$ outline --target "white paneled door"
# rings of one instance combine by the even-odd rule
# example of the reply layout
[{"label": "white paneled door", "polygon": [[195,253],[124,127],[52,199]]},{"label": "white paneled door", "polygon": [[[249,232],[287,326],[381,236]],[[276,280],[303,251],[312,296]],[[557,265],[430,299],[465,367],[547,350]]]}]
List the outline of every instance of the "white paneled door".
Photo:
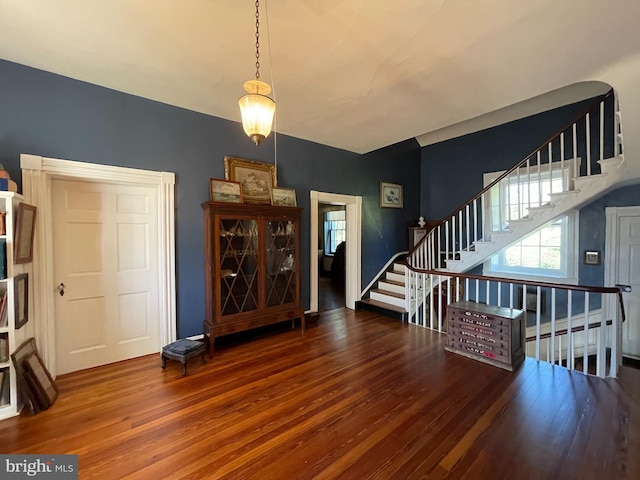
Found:
[{"label": "white paneled door", "polygon": [[640,358],[640,215],[619,216],[618,249],[618,283],[631,286],[631,291],[623,293],[626,321],[623,325],[623,333],[622,348],[623,354],[636,358]]},{"label": "white paneled door", "polygon": [[159,343],[159,311],[158,192],[153,187],[54,179],[52,183],[53,212],[54,276],[56,284],[55,318],[57,374],[61,374],[157,352]]}]

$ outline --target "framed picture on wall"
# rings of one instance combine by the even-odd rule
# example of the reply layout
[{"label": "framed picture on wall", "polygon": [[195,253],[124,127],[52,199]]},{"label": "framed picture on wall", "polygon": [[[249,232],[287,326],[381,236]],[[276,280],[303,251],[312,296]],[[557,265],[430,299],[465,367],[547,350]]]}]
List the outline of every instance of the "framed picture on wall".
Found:
[{"label": "framed picture on wall", "polygon": [[28,263],[32,261],[33,255],[33,246],[36,212],[36,207],[25,203],[19,203],[17,210],[16,221],[15,242],[14,263]]},{"label": "framed picture on wall", "polygon": [[403,185],[397,184],[381,181],[380,184],[380,208],[403,208]]}]

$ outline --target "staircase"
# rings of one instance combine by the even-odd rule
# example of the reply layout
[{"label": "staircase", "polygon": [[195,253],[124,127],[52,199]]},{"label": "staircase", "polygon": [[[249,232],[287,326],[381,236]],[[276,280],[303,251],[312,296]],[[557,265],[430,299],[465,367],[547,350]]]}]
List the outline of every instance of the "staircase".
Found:
[{"label": "staircase", "polygon": [[[406,263],[414,269],[434,271],[443,274],[429,284],[417,280],[418,274],[397,262],[386,269],[377,286],[369,292],[370,298],[362,301],[362,308],[370,308],[393,317],[411,320],[435,286],[448,278],[446,273],[461,273],[481,264],[503,249],[563,214],[587,204],[616,186],[624,177],[625,167],[618,104],[612,91],[539,148],[497,178],[468,202],[454,212],[426,235],[407,256]],[[605,121],[605,101],[614,103],[613,135],[604,128],[611,128]],[[530,185],[535,178],[540,192],[538,203],[532,201],[531,186],[527,195],[523,195],[519,185]],[[496,200],[500,201],[498,208],[492,208],[491,202]],[[515,194],[498,192],[513,192],[513,184],[517,186]],[[542,195],[543,186],[549,194]]]},{"label": "staircase", "polygon": [[364,309],[372,311],[403,321],[408,321],[408,313],[406,309],[405,291],[406,287],[405,276],[407,268],[404,263],[398,261],[389,265],[377,281],[377,286],[369,291],[369,298],[362,299],[357,305],[357,309]]}]

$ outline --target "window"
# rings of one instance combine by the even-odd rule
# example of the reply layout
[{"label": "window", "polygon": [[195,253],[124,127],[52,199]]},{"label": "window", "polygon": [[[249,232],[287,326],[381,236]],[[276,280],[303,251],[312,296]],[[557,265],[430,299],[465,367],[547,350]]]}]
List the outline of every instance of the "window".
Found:
[{"label": "window", "polygon": [[335,252],[337,247],[341,242],[346,240],[346,210],[336,210],[334,211],[329,211],[324,213],[324,229],[325,247],[324,251],[325,255],[333,255]]},{"label": "window", "polygon": [[[521,240],[505,248],[484,264],[484,274],[547,281],[560,280],[565,283],[577,283],[577,244],[578,212],[573,212],[555,219]],[[490,194],[490,205],[489,209],[490,225],[494,231],[506,228],[511,219],[518,219],[527,215],[529,206],[536,207],[549,202],[549,193],[562,191],[569,180],[571,172],[569,168],[555,168],[550,171],[540,172],[536,169],[530,169],[529,174],[512,175],[509,179],[501,182],[493,188]],[[502,172],[485,174],[485,185],[497,178]]]}]

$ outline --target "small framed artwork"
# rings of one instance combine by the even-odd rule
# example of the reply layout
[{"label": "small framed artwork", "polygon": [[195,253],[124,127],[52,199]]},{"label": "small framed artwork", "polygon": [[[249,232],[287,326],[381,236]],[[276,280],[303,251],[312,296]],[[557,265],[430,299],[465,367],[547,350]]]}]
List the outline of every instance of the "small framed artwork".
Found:
[{"label": "small framed artwork", "polygon": [[244,203],[263,204],[271,204],[272,198],[271,194],[272,188],[277,185],[275,167],[275,165],[232,157],[224,156],[225,168],[225,178],[229,181],[239,182],[241,184],[243,199]]},{"label": "small framed artwork", "polygon": [[295,207],[297,206],[295,189],[291,188],[276,188],[278,187],[272,189],[272,206],[284,206]]},{"label": "small framed artwork", "polygon": [[15,328],[19,329],[28,322],[28,273],[24,273],[14,276],[14,297],[15,319]]},{"label": "small framed artwork", "polygon": [[17,374],[18,388],[22,398],[31,414],[35,414],[42,410],[38,397],[32,389],[27,380],[24,369],[24,360],[29,357],[32,353],[37,352],[36,344],[34,338],[29,338],[16,349],[11,355],[12,361]]},{"label": "small framed artwork", "polygon": [[14,263],[28,263],[32,261],[33,255],[33,244],[35,224],[36,214],[36,207],[23,203],[19,203],[17,210],[15,240],[15,244]]},{"label": "small framed artwork", "polygon": [[49,372],[46,368],[42,360],[36,351],[25,358],[23,365],[25,373],[30,376],[36,390],[39,395],[37,396],[39,401],[45,400],[48,406],[54,403],[58,396],[58,390]]},{"label": "small framed artwork", "polygon": [[600,251],[584,251],[584,264],[587,265],[600,265],[601,261],[600,256]]},{"label": "small framed artwork", "polygon": [[403,208],[403,186],[399,184],[389,183],[380,181],[380,208]]},{"label": "small framed artwork", "polygon": [[241,203],[243,202],[241,185],[239,182],[229,181],[212,178],[210,180],[210,199],[212,202]]}]

